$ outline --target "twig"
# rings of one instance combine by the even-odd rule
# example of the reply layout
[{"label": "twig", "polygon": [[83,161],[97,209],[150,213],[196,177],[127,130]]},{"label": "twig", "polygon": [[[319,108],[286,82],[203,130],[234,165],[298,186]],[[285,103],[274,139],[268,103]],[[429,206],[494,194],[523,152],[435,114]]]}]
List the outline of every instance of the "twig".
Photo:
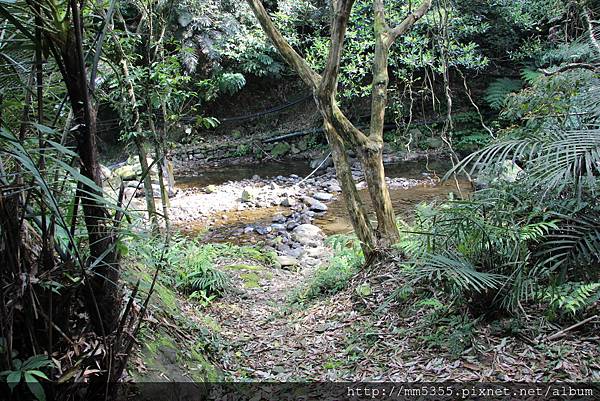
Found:
[{"label": "twig", "polygon": [[318,171],[329,158],[332,154],[330,151],[329,153],[314,170],[307,176],[302,180],[296,184],[295,183],[296,186],[301,184],[307,180]]},{"label": "twig", "polygon": [[590,317],[583,320],[564,329],[548,337],[547,338],[548,341],[551,341],[561,337],[565,335],[565,333],[569,331],[579,327],[589,322],[598,317],[598,315],[594,315]]}]

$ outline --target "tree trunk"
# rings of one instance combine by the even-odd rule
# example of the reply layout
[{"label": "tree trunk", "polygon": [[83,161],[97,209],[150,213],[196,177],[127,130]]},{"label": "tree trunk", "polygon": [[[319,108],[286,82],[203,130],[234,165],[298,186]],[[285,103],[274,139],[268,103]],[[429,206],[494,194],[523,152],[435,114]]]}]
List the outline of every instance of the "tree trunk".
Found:
[{"label": "tree trunk", "polygon": [[328,142],[331,148],[336,175],[342,189],[342,194],[355,232],[361,243],[362,248],[365,255],[370,254],[376,247],[377,242],[365,208],[361,200],[352,175],[351,166],[349,162],[347,152],[343,142],[331,123],[325,120],[324,127]]},{"label": "tree trunk", "polygon": [[161,141],[159,137],[153,120],[150,117],[149,121],[150,127],[153,134],[155,151],[155,154],[157,162],[158,180],[160,189],[163,218],[165,223],[165,231],[167,234],[167,241],[169,238],[170,229],[168,209],[169,205],[169,193],[164,181],[164,177],[165,171],[163,167],[166,167],[166,158],[164,152],[160,146]]},{"label": "tree trunk", "polygon": [[[331,26],[331,38],[327,62],[323,74],[319,75],[310,66],[289,44],[273,23],[260,0],[247,0],[264,31],[282,56],[296,71],[300,77],[312,90],[319,111],[323,117],[325,130],[332,152],[337,175],[340,182],[353,226],[367,257],[373,255],[390,246],[398,240],[399,236],[391,200],[386,183],[382,157],[383,145],[383,134],[388,84],[388,58],[389,48],[397,37],[403,34],[420,18],[428,11],[431,5],[431,0],[425,0],[397,26],[392,29],[385,22],[384,7],[383,0],[373,0],[375,23],[374,29],[376,46],[373,67],[373,93],[371,109],[371,122],[369,135],[364,134],[350,122],[337,105],[336,97],[340,63],[347,25],[355,0],[333,0],[333,14]],[[371,226],[353,181],[346,154],[347,147],[357,151],[362,166],[378,224],[375,229]]]},{"label": "tree trunk", "polygon": [[137,150],[139,160],[142,170],[142,174],[145,174],[143,181],[144,183],[144,191],[148,215],[151,225],[153,234],[158,232],[158,226],[156,212],[156,207],[153,194],[151,174],[148,167],[146,151],[143,145],[143,130],[134,87],[130,79],[129,68],[125,53],[117,37],[114,43],[119,55],[119,62],[124,79],[127,85],[127,91],[132,109],[132,120],[130,124],[135,130],[135,136],[133,140]]},{"label": "tree trunk", "polygon": [[73,121],[82,175],[94,182],[94,187],[82,181],[79,193],[84,214],[84,218],[88,234],[90,253],[90,265],[94,265],[90,282],[92,292],[88,298],[88,306],[91,316],[97,317],[92,320],[96,333],[104,335],[116,329],[120,311],[120,293],[117,285],[120,273],[118,253],[115,246],[115,237],[110,222],[110,216],[102,200],[101,181],[96,143],[96,115],[90,101],[80,33],[79,12],[75,1],[71,2],[74,24],[74,29],[70,30],[66,41],[60,50],[60,58],[63,62],[63,78],[66,85],[73,113]]},{"label": "tree trunk", "polygon": [[147,210],[153,234],[158,232],[158,225],[152,185],[152,180],[150,168],[148,164],[146,150],[140,136],[135,136],[134,141],[138,154],[138,159],[142,169],[145,197]]}]

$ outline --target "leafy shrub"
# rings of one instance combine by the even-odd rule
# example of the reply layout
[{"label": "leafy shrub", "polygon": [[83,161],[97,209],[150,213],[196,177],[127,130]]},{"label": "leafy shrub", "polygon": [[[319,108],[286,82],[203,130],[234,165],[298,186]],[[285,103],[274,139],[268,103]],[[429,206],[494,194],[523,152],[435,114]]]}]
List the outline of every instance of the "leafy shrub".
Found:
[{"label": "leafy shrub", "polygon": [[546,288],[539,292],[538,296],[540,300],[547,302],[552,314],[559,312],[575,315],[600,298],[600,283],[580,283],[570,282],[559,286]]},{"label": "leafy shrub", "polygon": [[156,265],[160,263],[163,273],[159,275],[159,279],[164,285],[176,288],[201,303],[209,303],[226,290],[230,283],[229,276],[217,268],[219,264],[231,263],[250,260],[267,265],[273,265],[276,255],[272,252],[265,252],[254,247],[238,246],[230,244],[202,244],[184,237],[175,236],[165,250],[163,244],[158,244],[152,241],[143,242],[135,249],[139,253],[145,255],[144,260],[148,263]]},{"label": "leafy shrub", "polygon": [[336,235],[328,238],[327,242],[332,246],[334,254],[331,258],[328,264],[319,268],[312,279],[307,285],[296,292],[292,298],[292,302],[301,304],[319,297],[327,295],[332,295],[337,293],[345,288],[350,278],[357,273],[364,260],[364,258],[360,244],[356,238],[344,235]]},{"label": "leafy shrub", "polygon": [[180,276],[176,285],[183,293],[191,293],[197,291],[203,291],[206,295],[220,294],[224,291],[228,283],[228,276],[215,268],[214,261],[217,256],[216,249],[212,246],[208,245],[199,247],[197,246],[190,248],[184,260],[184,270]]},{"label": "leafy shrub", "polygon": [[[423,205],[418,208],[415,224],[403,227],[404,234],[398,246],[410,257],[409,268],[403,270],[415,283],[426,281],[438,283],[449,293],[465,301],[474,309],[484,311],[500,307],[519,313],[521,302],[541,299],[553,309],[564,309],[572,314],[584,307],[594,290],[600,267],[600,207],[596,201],[600,174],[600,116],[597,111],[600,80],[592,72],[575,69],[543,76],[528,73],[525,79],[530,86],[506,98],[502,116],[511,123],[493,143],[467,157],[445,177],[472,164],[470,174],[478,173],[482,176],[501,177],[507,162],[519,164],[524,171],[510,180],[496,179],[490,180],[488,189],[475,192],[469,201],[448,201],[438,205]],[[569,282],[577,282],[579,287],[573,289]]]}]

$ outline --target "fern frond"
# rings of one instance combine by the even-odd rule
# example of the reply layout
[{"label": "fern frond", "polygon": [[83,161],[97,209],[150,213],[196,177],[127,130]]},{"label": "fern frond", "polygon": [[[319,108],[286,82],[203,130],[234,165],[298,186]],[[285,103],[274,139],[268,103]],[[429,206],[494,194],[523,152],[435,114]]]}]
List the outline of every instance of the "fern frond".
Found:
[{"label": "fern frond", "polygon": [[423,258],[417,262],[413,271],[414,276],[417,281],[425,279],[433,281],[444,280],[459,287],[460,289],[480,293],[487,290],[500,288],[506,277],[502,275],[477,271],[474,265],[460,255],[448,253],[447,255],[433,254],[428,254]]},{"label": "fern frond", "polygon": [[491,83],[489,87],[487,88],[485,98],[491,108],[496,110],[500,110],[503,106],[506,99],[509,94],[517,91],[522,88],[522,82],[519,80],[515,80],[507,78],[500,78]]}]

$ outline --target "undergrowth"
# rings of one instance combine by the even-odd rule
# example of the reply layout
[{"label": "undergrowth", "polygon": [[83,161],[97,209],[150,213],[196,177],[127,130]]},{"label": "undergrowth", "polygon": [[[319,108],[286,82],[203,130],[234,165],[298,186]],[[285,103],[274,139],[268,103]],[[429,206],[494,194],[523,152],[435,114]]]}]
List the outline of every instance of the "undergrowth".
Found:
[{"label": "undergrowth", "polygon": [[292,304],[302,305],[321,297],[334,295],[345,288],[350,278],[357,273],[360,267],[364,263],[364,258],[360,244],[356,238],[352,236],[342,235],[336,235],[328,238],[325,242],[330,245],[334,253],[328,263],[322,267],[318,268],[310,282],[297,290],[292,294],[291,299]]},{"label": "undergrowth", "polygon": [[162,260],[161,273],[158,280],[164,285],[172,288],[205,306],[221,295],[232,285],[229,276],[224,272],[218,269],[219,265],[240,263],[250,261],[268,266],[274,264],[276,255],[271,252],[266,252],[253,247],[228,244],[201,244],[197,241],[182,237],[174,237],[167,248],[154,244],[141,245],[140,252],[149,252],[155,260]]}]

